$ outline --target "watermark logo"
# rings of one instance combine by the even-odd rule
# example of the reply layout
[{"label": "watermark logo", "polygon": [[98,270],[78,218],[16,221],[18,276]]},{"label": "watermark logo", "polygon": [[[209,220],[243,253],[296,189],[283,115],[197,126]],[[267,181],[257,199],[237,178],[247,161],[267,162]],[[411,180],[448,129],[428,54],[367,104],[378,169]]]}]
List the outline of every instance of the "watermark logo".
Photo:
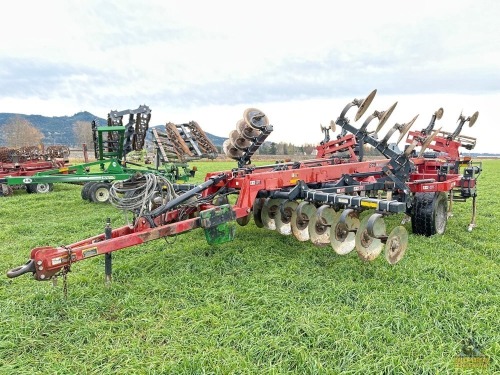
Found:
[{"label": "watermark logo", "polygon": [[472,337],[464,340],[461,352],[458,356],[455,357],[454,363],[456,368],[465,369],[485,369],[489,366],[490,360],[489,358],[481,353],[480,348],[476,341]]}]

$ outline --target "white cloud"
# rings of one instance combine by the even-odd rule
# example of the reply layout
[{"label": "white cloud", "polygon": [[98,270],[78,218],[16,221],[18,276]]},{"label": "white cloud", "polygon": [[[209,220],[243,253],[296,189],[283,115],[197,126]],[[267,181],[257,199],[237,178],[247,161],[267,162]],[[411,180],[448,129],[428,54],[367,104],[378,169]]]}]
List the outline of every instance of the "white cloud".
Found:
[{"label": "white cloud", "polygon": [[0,111],[54,115],[70,115],[80,110],[87,110],[104,118],[110,109],[134,108],[140,104],[148,104],[153,110],[153,123],[196,120],[216,135],[226,135],[247,106],[260,106],[275,123],[274,139],[295,142],[320,140],[319,122],[327,123],[339,113],[347,101],[378,88],[380,101],[389,95],[399,98],[397,121],[408,121],[413,112],[422,114],[416,126],[433,112],[430,103],[446,101],[445,111],[455,118],[462,106],[481,111],[477,127],[486,133],[478,135],[478,151],[497,151],[491,139],[500,133],[494,125],[496,118],[494,111],[499,91],[500,35],[497,20],[500,15],[500,5],[493,1],[424,1],[405,3],[396,0],[344,2],[320,1],[254,1],[247,3],[232,1],[100,1],[70,2],[62,0],[21,1],[4,3],[0,32],[4,37],[0,46]]}]

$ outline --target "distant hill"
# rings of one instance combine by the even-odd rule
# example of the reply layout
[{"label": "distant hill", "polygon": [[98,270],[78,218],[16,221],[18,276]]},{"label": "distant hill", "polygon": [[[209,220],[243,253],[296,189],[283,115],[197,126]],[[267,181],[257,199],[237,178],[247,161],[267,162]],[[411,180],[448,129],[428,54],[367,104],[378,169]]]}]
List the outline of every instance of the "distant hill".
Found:
[{"label": "distant hill", "polygon": [[[47,144],[62,144],[72,146],[76,145],[76,141],[73,132],[73,124],[78,121],[90,122],[93,120],[97,120],[100,125],[104,125],[107,123],[107,119],[100,118],[86,111],[77,113],[72,116],[48,117],[40,115],[30,115],[11,113],[0,113],[0,126],[8,122],[13,117],[17,116],[25,119],[42,132],[45,137],[43,141]],[[222,147],[225,138],[214,135],[206,132],[207,136],[212,142],[216,146]],[[150,124],[150,127],[162,127],[165,125],[154,125]],[[3,145],[3,141],[0,136],[0,145]]]}]

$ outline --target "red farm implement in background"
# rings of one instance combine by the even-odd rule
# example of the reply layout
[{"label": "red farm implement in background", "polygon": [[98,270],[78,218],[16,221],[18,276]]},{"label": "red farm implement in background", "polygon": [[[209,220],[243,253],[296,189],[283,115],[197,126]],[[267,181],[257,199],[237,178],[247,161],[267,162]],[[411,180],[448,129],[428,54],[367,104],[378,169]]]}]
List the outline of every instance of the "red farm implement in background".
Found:
[{"label": "red farm implement in background", "polygon": [[[25,147],[16,149],[4,147],[0,147],[0,178],[11,177],[27,177],[32,176],[40,172],[47,171],[56,168],[63,168],[68,164],[68,160],[70,153],[68,146],[53,145],[40,150],[37,146]],[[46,192],[52,188],[50,184],[28,184],[25,185],[28,193]],[[0,195],[12,195],[12,187],[5,184],[0,184]]]},{"label": "red farm implement in background", "polygon": [[[104,233],[67,246],[34,248],[26,264],[8,271],[9,278],[32,272],[36,280],[48,280],[60,274],[66,275],[73,263],[102,254],[106,255],[106,279],[111,280],[111,252],[153,240],[178,234],[203,227],[207,241],[213,245],[234,239],[235,221],[242,227],[252,219],[258,227],[277,231],[284,235],[293,235],[300,241],[310,241],[319,246],[331,246],[336,254],[344,255],[355,249],[361,260],[371,261],[380,255],[384,247],[386,260],[393,265],[401,260],[408,246],[408,232],[402,224],[387,228],[395,220],[385,221],[386,216],[399,215],[403,224],[411,219],[413,233],[428,236],[445,233],[452,202],[473,198],[470,231],[474,227],[476,207],[476,180],[481,171],[481,165],[460,157],[458,147],[472,148],[476,142],[473,138],[460,136],[463,125],[468,122],[471,127],[477,119],[477,112],[471,117],[460,116],[458,128],[452,134],[434,130],[435,122],[442,117],[442,108],[434,113],[428,126],[421,131],[409,132],[417,117],[404,124],[395,124],[380,140],[378,134],[393,112],[397,104],[384,111],[373,111],[358,128],[352,125],[346,113],[353,107],[358,107],[353,121],[359,121],[375,98],[376,90],[364,99],[355,99],[346,105],[338,118],[327,127],[321,127],[325,138],[317,148],[317,159],[282,163],[256,167],[251,164],[251,158],[273,130],[266,115],[258,109],[248,108],[222,147],[227,155],[238,163],[233,170],[209,173],[202,184],[159,184],[148,203],[135,209],[134,224],[113,230],[108,221]],[[111,188],[127,197],[126,186],[137,188],[137,184],[146,183],[140,180],[117,182]],[[365,160],[363,151],[367,148],[376,149],[381,156],[373,160]],[[405,151],[399,151],[396,144],[408,134]],[[336,138],[330,139],[330,131],[334,132],[337,126],[342,130]],[[236,204],[228,204],[229,195],[236,195]],[[388,143],[393,135],[398,135],[397,143]],[[374,130],[367,129],[375,119],[377,123]]]}]

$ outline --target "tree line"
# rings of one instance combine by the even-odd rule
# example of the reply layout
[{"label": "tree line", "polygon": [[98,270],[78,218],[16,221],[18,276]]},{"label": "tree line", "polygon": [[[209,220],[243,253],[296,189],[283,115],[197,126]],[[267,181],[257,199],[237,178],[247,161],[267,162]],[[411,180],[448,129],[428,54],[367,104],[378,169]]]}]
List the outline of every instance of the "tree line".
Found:
[{"label": "tree line", "polygon": [[[20,116],[14,116],[1,126],[0,124],[1,137],[4,145],[11,148],[16,148],[41,145],[46,138],[44,134],[28,120]],[[93,139],[92,131],[90,122],[82,121],[76,121],[73,125],[73,131],[77,144],[81,145],[82,144],[92,145]]]}]

